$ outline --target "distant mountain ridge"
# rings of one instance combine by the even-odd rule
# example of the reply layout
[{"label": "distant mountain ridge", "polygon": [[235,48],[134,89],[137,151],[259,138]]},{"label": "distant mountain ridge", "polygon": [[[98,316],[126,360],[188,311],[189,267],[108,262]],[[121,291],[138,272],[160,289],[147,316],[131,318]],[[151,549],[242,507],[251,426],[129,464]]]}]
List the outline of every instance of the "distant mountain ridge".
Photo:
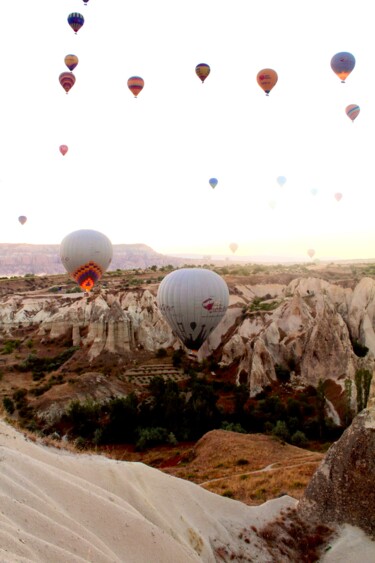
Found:
[{"label": "distant mountain ridge", "polygon": [[[60,244],[55,244],[0,243],[0,276],[7,276],[31,274],[40,275],[44,274],[48,275],[64,273],[66,272],[61,262],[59,252]],[[158,253],[148,246],[144,244],[115,244],[113,247],[113,258],[108,270],[141,268],[142,269],[155,265],[159,267],[170,264],[174,266],[179,266],[192,261],[185,258],[181,258],[168,256]]]}]

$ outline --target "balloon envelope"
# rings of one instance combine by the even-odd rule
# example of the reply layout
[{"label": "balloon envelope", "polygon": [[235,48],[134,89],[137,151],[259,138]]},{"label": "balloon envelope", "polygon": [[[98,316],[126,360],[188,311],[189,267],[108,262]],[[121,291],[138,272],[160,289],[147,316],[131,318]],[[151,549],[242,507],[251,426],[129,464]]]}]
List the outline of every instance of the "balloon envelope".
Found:
[{"label": "balloon envelope", "polygon": [[334,194],[335,199],[339,202],[342,198],[342,193],[337,192],[337,193]]},{"label": "balloon envelope", "polygon": [[22,224],[20,225],[24,225],[26,223],[27,219],[27,217],[22,215],[23,216],[19,216],[18,219],[18,221]]},{"label": "balloon envelope", "polygon": [[351,104],[347,106],[345,110],[347,116],[353,121],[354,121],[359,114],[360,112],[360,108],[358,105],[354,104]]},{"label": "balloon envelope", "polygon": [[315,250],[313,249],[309,249],[308,248],[307,253],[311,259],[315,254]]},{"label": "balloon envelope", "polygon": [[208,64],[204,63],[201,63],[196,66],[195,71],[197,75],[203,83],[210,73],[210,67]]},{"label": "balloon envelope", "polygon": [[67,235],[62,241],[60,245],[60,255],[61,261],[67,271],[82,289],[88,292],[102,276],[109,266],[112,259],[113,251],[112,244],[106,235],[94,230],[82,229],[73,232]]},{"label": "balloon envelope", "polygon": [[73,73],[71,72],[64,72],[59,75],[59,81],[61,85],[67,93],[68,93],[75,83],[75,77]]},{"label": "balloon envelope", "polygon": [[209,183],[213,189],[214,188],[215,188],[218,183],[218,180],[215,178],[211,178],[209,179]]},{"label": "balloon envelope", "polygon": [[259,71],[257,75],[257,81],[259,86],[263,89],[267,96],[268,96],[273,87],[275,86],[278,80],[278,76],[276,72],[272,69],[264,69]]},{"label": "balloon envelope", "polygon": [[229,247],[232,252],[234,253],[236,252],[238,248],[238,244],[236,243],[230,243]]},{"label": "balloon envelope", "polygon": [[64,156],[68,151],[68,146],[66,145],[60,145],[59,149],[61,154]]},{"label": "balloon envelope", "polygon": [[72,54],[69,54],[65,56],[64,61],[66,65],[70,71],[73,71],[76,66],[77,66],[79,61],[77,56]]},{"label": "balloon envelope", "polygon": [[158,307],[175,334],[187,348],[194,351],[198,350],[225,315],[229,301],[229,291],[226,283],[221,276],[210,270],[202,268],[183,268],[172,272],[163,279],[158,288],[157,299]]},{"label": "balloon envelope", "polygon": [[82,27],[84,23],[84,19],[83,15],[77,12],[72,12],[74,13],[70,13],[67,19],[68,22],[70,26],[74,31],[76,33]]},{"label": "balloon envelope", "polygon": [[355,57],[351,53],[345,52],[341,52],[334,55],[331,60],[331,67],[334,72],[341,80],[344,83],[346,79],[355,67]]},{"label": "balloon envelope", "polygon": [[141,77],[137,76],[133,76],[128,79],[127,83],[128,87],[134,95],[136,97],[137,97],[139,93],[140,93],[144,86],[144,81]]},{"label": "balloon envelope", "polygon": [[287,180],[286,177],[282,176],[278,176],[280,177],[277,177],[277,182],[281,187],[285,184]]}]

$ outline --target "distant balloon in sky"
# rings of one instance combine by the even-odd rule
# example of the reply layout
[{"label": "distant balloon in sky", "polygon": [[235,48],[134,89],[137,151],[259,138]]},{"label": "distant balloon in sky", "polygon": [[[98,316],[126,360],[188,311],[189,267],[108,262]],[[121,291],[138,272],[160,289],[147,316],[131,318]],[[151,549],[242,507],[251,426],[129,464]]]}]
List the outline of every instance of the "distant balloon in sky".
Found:
[{"label": "distant balloon in sky", "polygon": [[141,77],[137,76],[133,76],[128,79],[127,83],[128,87],[134,95],[136,98],[138,95],[142,90],[144,86],[144,81]]},{"label": "distant balloon in sky", "polygon": [[218,180],[215,178],[210,178],[209,181],[210,186],[213,188],[215,188],[218,183]]},{"label": "distant balloon in sky", "polygon": [[360,108],[358,105],[354,104],[351,104],[347,106],[345,110],[347,116],[354,122],[354,121],[359,114],[360,112]]},{"label": "distant balloon in sky", "polygon": [[100,279],[109,266],[112,260],[113,250],[111,242],[107,236],[95,230],[84,229],[73,232],[67,235],[62,241],[60,245],[60,257],[63,265],[70,275],[84,291],[89,292]]},{"label": "distant balloon in sky", "polygon": [[64,61],[66,65],[70,71],[73,71],[76,66],[77,66],[79,61],[77,56],[72,54],[69,54],[65,56]]},{"label": "distant balloon in sky", "polygon": [[234,253],[236,252],[238,248],[238,244],[236,243],[230,243],[229,247],[232,252]]},{"label": "distant balloon in sky", "polygon": [[347,78],[354,68],[356,63],[355,58],[351,53],[345,52],[341,52],[334,55],[331,60],[331,67],[334,73],[340,78],[342,83],[345,83],[345,79]]},{"label": "distant balloon in sky", "polygon": [[263,89],[267,96],[268,96],[270,92],[276,84],[278,80],[278,76],[275,70],[269,69],[264,69],[259,71],[257,75],[257,82],[259,86]]},{"label": "distant balloon in sky", "polygon": [[159,286],[157,294],[157,304],[162,314],[172,329],[174,333],[188,349],[197,352],[225,315],[229,301],[229,291],[226,283],[223,278],[213,271],[202,268],[183,268],[172,272],[163,279]]},{"label": "distant balloon in sky", "polygon": [[334,194],[335,199],[339,202],[342,198],[342,193],[338,192]]},{"label": "distant balloon in sky", "polygon": [[59,149],[61,154],[64,156],[65,156],[65,155],[68,151],[68,146],[66,145],[60,145]]},{"label": "distant balloon in sky", "polygon": [[83,15],[77,12],[72,12],[74,13],[70,13],[67,19],[68,22],[70,26],[74,31],[76,33],[82,27],[84,23],[84,19]]},{"label": "distant balloon in sky", "polygon": [[67,93],[68,93],[75,83],[75,77],[73,73],[71,72],[64,72],[59,75],[59,81],[61,85]]},{"label": "distant balloon in sky", "polygon": [[286,177],[282,176],[278,176],[280,177],[277,177],[277,182],[281,187],[285,184],[287,180]]},{"label": "distant balloon in sky", "polygon": [[318,192],[317,188],[312,188],[310,191],[311,194],[315,196],[315,194],[316,196]]},{"label": "distant balloon in sky", "polygon": [[210,67],[208,64],[204,63],[201,63],[196,66],[195,71],[197,75],[203,83],[210,73]]},{"label": "distant balloon in sky", "polygon": [[89,1],[90,0],[83,0],[83,1],[85,5],[86,6]]},{"label": "distant balloon in sky", "polygon": [[313,259],[313,257],[315,254],[315,250],[313,249],[309,249],[308,248],[307,253],[311,259],[312,257]]},{"label": "distant balloon in sky", "polygon": [[22,224],[20,225],[24,225],[26,223],[27,219],[27,217],[22,215],[18,217],[18,221]]}]

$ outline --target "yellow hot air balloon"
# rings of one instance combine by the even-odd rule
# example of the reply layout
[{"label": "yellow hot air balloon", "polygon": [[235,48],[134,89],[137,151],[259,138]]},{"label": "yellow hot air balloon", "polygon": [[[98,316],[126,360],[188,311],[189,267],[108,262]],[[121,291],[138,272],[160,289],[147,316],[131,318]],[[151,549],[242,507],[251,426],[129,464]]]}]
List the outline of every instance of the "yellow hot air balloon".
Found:
[{"label": "yellow hot air balloon", "polygon": [[60,257],[63,265],[70,275],[84,291],[89,292],[100,279],[109,266],[112,259],[113,251],[111,242],[106,235],[94,230],[82,229],[73,232],[67,235],[60,244]]},{"label": "yellow hot air balloon", "polygon": [[196,66],[195,71],[197,75],[203,83],[210,73],[210,67],[208,64],[204,63],[201,63]]},{"label": "yellow hot air balloon", "polygon": [[263,89],[267,96],[268,96],[270,92],[276,84],[278,80],[278,75],[273,69],[269,69],[265,68],[258,72],[257,77],[257,82],[259,86]]},{"label": "yellow hot air balloon", "polygon": [[229,245],[230,250],[234,253],[236,252],[238,248],[238,244],[233,242]]},{"label": "yellow hot air balloon", "polygon": [[70,71],[73,71],[76,66],[77,66],[79,61],[77,56],[72,54],[69,54],[65,56],[64,61],[66,65]]}]

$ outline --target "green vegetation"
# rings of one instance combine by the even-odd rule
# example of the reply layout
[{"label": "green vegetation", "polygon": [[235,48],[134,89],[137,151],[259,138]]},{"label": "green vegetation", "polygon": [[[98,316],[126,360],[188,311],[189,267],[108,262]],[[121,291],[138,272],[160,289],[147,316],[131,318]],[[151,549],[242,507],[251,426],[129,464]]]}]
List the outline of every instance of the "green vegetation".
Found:
[{"label": "green vegetation", "polygon": [[357,406],[358,412],[366,408],[369,396],[370,388],[372,377],[372,372],[366,369],[360,369],[356,371],[355,377],[355,381],[357,393]]},{"label": "green vegetation", "polygon": [[2,356],[3,355],[7,355],[13,353],[14,351],[19,349],[21,345],[21,341],[17,339],[8,339],[10,340],[5,340],[3,343],[3,347],[1,351]]}]

